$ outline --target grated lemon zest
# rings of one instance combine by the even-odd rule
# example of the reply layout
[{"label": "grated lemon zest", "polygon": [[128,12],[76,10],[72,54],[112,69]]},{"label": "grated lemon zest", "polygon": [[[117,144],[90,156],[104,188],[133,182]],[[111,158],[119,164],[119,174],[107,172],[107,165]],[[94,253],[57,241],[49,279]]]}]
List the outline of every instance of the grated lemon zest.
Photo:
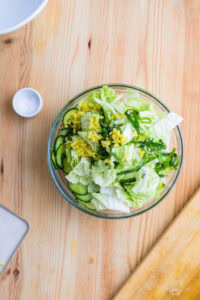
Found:
[{"label": "grated lemon zest", "polygon": [[80,110],[86,113],[86,112],[95,111],[99,111],[101,110],[101,106],[97,103],[85,102],[81,102],[79,105]]},{"label": "grated lemon zest", "polygon": [[97,130],[101,129],[100,122],[99,124],[100,119],[104,118],[103,117],[97,114],[93,114],[89,121],[89,130]]},{"label": "grated lemon zest", "polygon": [[107,137],[105,141],[101,141],[102,146],[106,149],[107,152],[111,151],[110,150],[109,146],[111,145],[111,142]]},{"label": "grated lemon zest", "polygon": [[96,133],[97,132],[90,131],[87,136],[90,141],[94,143],[97,142],[102,139],[102,136]]},{"label": "grated lemon zest", "polygon": [[98,158],[95,152],[87,142],[80,138],[77,138],[76,140],[71,143],[71,147],[76,151],[79,157],[90,157],[95,159],[99,159]]},{"label": "grated lemon zest", "polygon": [[112,138],[113,144],[114,142],[114,147],[119,147],[117,146],[124,145],[127,141],[128,139],[121,134],[120,131],[114,128],[110,134]]}]

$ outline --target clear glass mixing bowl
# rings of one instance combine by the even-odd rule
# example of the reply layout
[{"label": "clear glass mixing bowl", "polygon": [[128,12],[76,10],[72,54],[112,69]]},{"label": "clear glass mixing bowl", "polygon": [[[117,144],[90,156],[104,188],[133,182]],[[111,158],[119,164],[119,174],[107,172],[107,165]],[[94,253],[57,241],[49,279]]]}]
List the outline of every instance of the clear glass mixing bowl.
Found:
[{"label": "clear glass mixing bowl", "polygon": [[[51,162],[50,154],[53,149],[55,139],[57,135],[62,122],[63,116],[67,110],[75,106],[92,91],[97,91],[103,86],[97,86],[84,91],[78,95],[68,102],[58,115],[52,126],[49,136],[48,143],[48,148],[47,152],[48,158],[48,164],[51,176],[59,191],[68,202],[74,206],[82,211],[94,216],[107,219],[121,219],[136,216],[145,212],[154,207],[166,197],[176,182],[181,170],[183,158],[183,141],[181,132],[179,126],[172,130],[170,145],[170,149],[176,148],[177,152],[180,162],[178,169],[174,171],[167,177],[166,181],[166,185],[164,190],[159,198],[155,198],[145,203],[142,207],[138,208],[131,208],[129,213],[126,213],[108,210],[104,211],[96,211],[85,208],[80,207],[78,203],[76,203],[75,198],[71,192],[68,188],[64,173],[60,170],[56,170],[53,166]],[[125,94],[129,92],[138,92],[143,102],[149,103],[153,103],[155,109],[159,112],[169,112],[169,109],[159,100],[154,96],[148,92],[136,87],[122,84],[109,84],[108,86],[112,87],[117,93],[121,93]]]}]

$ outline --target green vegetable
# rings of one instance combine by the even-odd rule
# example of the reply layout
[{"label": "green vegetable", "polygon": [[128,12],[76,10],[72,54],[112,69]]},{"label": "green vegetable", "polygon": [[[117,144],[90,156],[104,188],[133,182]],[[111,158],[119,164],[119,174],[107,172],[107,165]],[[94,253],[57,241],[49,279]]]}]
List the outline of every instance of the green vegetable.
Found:
[{"label": "green vegetable", "polygon": [[99,193],[92,193],[92,198],[91,202],[94,206],[97,209],[95,210],[109,209],[126,212],[129,212],[129,207],[130,203],[128,195],[125,193],[121,187],[117,185],[118,186],[101,188],[101,192]]},{"label": "green vegetable", "polygon": [[63,167],[63,163],[62,161],[65,154],[65,145],[63,144],[61,144],[58,148],[56,152],[56,162],[58,167],[62,169]]},{"label": "green vegetable", "polygon": [[75,114],[73,113],[79,109],[76,108],[72,108],[68,110],[65,114],[63,118],[63,125],[64,127],[68,127],[68,122],[69,122],[72,115],[73,114]]},{"label": "green vegetable", "polygon": [[83,195],[76,194],[76,197],[79,198],[77,199],[82,201],[85,202],[90,202],[92,198],[92,195],[91,194],[87,194]]},{"label": "green vegetable", "polygon": [[[51,154],[51,160],[54,168],[61,168],[66,175],[66,179],[69,183],[69,187],[75,196],[78,204],[85,209],[94,210],[114,210],[128,213],[131,207],[140,207],[147,202],[159,197],[164,190],[165,186],[165,179],[170,173],[178,168],[180,161],[175,149],[169,150],[171,131],[182,119],[174,113],[157,113],[152,104],[142,102],[139,91],[132,93],[128,90],[121,93],[116,93],[114,89],[105,86],[90,93],[75,107],[67,111],[63,118],[63,125],[59,132],[54,144],[54,150]],[[77,119],[71,116],[77,111]],[[99,121],[93,114],[100,116]]]},{"label": "green vegetable", "polygon": [[82,132],[78,132],[79,136],[87,142],[95,152],[98,152],[99,148],[100,150],[100,146],[97,140],[97,142],[92,142],[90,141],[92,140],[88,139],[87,135],[88,137],[88,133],[84,131],[80,131]]},{"label": "green vegetable", "polygon": [[120,182],[122,185],[125,184],[132,183],[136,181],[136,179],[134,176],[133,178],[129,178],[120,180]]},{"label": "green vegetable", "polygon": [[160,178],[152,168],[149,164],[148,168],[147,166],[139,170],[136,175],[136,180],[132,182],[125,183],[125,188],[129,195],[133,200],[134,204],[139,207],[140,206],[146,201],[154,198],[157,191],[157,189],[160,183]]},{"label": "green vegetable", "polygon": [[54,143],[54,153],[55,151],[55,154],[58,149],[60,145],[64,144],[64,137],[62,136],[57,136]]},{"label": "green vegetable", "polygon": [[86,185],[88,185],[91,181],[91,165],[90,160],[86,158],[82,158],[80,161],[66,177],[68,181],[74,183],[74,184],[79,183]]},{"label": "green vegetable", "polygon": [[128,161],[133,161],[135,158],[135,149],[134,144],[127,144],[129,145],[124,145],[119,147],[113,148],[111,153],[113,158],[114,158],[115,162],[125,162],[127,166],[128,162],[127,164]]},{"label": "green vegetable", "polygon": [[56,157],[54,152],[52,150],[51,155],[51,161],[55,169],[58,169],[58,166],[56,162]]},{"label": "green vegetable", "polygon": [[116,171],[115,169],[110,167],[109,165],[105,164],[105,162],[101,160],[100,160],[96,162],[92,168],[91,175],[91,179],[93,182],[101,187],[109,186],[111,184],[115,181],[116,177]]},{"label": "green vegetable", "polygon": [[174,152],[176,151],[175,148],[169,153],[159,153],[158,158],[159,160],[160,161],[155,164],[155,170],[160,177],[164,177],[168,175],[171,171],[172,170],[176,170],[179,164],[179,160],[176,153]]},{"label": "green vegetable", "polygon": [[92,203],[90,202],[86,203],[88,202],[79,201],[78,202],[80,206],[81,207],[85,209],[94,210],[96,210],[96,206]]},{"label": "green vegetable", "polygon": [[71,171],[71,167],[69,163],[67,158],[65,157],[64,157],[62,162],[63,166],[63,170],[65,174],[67,174]]},{"label": "green vegetable", "polygon": [[100,189],[99,185],[98,185],[91,181],[88,185],[88,193],[99,192],[100,190]]},{"label": "green vegetable", "polygon": [[159,151],[167,148],[167,146],[161,139],[157,142],[155,142],[151,139],[147,138],[145,141],[139,141],[138,144],[140,148],[145,148],[146,146],[146,150],[151,151]]},{"label": "green vegetable", "polygon": [[69,134],[70,130],[65,128],[64,128],[60,130],[60,135],[65,137],[66,136]]},{"label": "green vegetable", "polygon": [[127,110],[126,113],[126,115],[131,124],[132,124],[139,135],[140,132],[141,127],[140,129],[139,119],[140,118],[139,116],[139,112],[138,112],[135,110]]},{"label": "green vegetable", "polygon": [[77,194],[82,195],[86,195],[88,191],[88,189],[86,185],[81,184],[77,183],[79,184],[76,184],[69,182],[69,185],[68,183],[70,190],[71,188],[71,191]]}]

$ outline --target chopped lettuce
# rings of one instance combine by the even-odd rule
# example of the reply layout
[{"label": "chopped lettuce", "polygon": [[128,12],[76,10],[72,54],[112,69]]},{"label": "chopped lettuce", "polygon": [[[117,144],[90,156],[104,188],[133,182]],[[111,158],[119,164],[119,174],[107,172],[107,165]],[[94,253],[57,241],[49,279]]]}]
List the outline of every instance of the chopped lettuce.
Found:
[{"label": "chopped lettuce", "polygon": [[[92,112],[88,112],[82,116],[81,119],[81,124],[82,130],[88,130],[89,132],[89,128],[90,120],[91,118],[94,113]],[[79,134],[80,136],[80,133]]]},{"label": "chopped lettuce", "polygon": [[73,168],[79,163],[80,159],[77,154],[76,151],[72,150],[74,149],[68,149],[70,148],[66,147],[65,152],[66,156],[69,166],[71,166],[71,168]]},{"label": "chopped lettuce", "polygon": [[128,108],[134,109],[140,112],[143,111],[152,111],[153,109],[153,105],[151,104],[142,102],[139,97],[139,94],[132,94],[128,95],[124,101],[124,103],[127,107]]},{"label": "chopped lettuce", "polygon": [[103,86],[100,91],[100,97],[102,101],[113,102],[113,100],[115,100],[117,96],[114,90],[114,89],[111,88],[107,86]]},{"label": "chopped lettuce", "polygon": [[100,193],[92,193],[92,198],[91,202],[96,209],[98,210],[102,210],[107,209],[125,212],[125,213],[129,212],[129,201],[127,196],[120,187],[105,187],[100,189]]},{"label": "chopped lettuce", "polygon": [[168,146],[171,134],[171,130],[177,126],[182,120],[182,118],[176,114],[172,112],[171,112],[168,114],[163,118],[157,122],[149,128],[145,130],[145,135],[148,137],[152,138],[157,141],[157,140],[162,139]]},{"label": "chopped lettuce", "polygon": [[92,180],[88,185],[88,193],[99,192],[100,190],[100,189],[99,185],[95,184]]},{"label": "chopped lettuce", "polygon": [[140,206],[145,202],[154,198],[158,187],[161,182],[159,177],[152,167],[148,166],[150,167],[144,167],[140,169],[136,175],[136,181],[131,184],[127,184],[125,188],[132,199],[135,205],[139,207]]},{"label": "chopped lettuce", "polygon": [[95,97],[94,101],[99,104],[102,108],[103,109],[105,118],[108,123],[109,120],[113,120],[115,115],[116,117],[117,115],[117,113],[111,104],[103,100],[100,100],[96,98]]},{"label": "chopped lettuce", "polygon": [[111,151],[112,156],[116,162],[121,162],[125,161],[126,163],[129,162],[133,161],[135,158],[135,148],[134,144],[127,144],[129,145],[124,145],[119,147],[113,148],[112,149],[112,153]]},{"label": "chopped lettuce", "polygon": [[[68,134],[65,138],[66,145],[65,154],[70,171],[66,178],[71,184],[71,190],[74,183],[73,192],[81,206],[89,209],[104,210],[113,210],[128,213],[131,207],[140,207],[146,203],[160,196],[165,186],[165,182],[167,177],[173,170],[177,170],[179,163],[179,158],[174,148],[170,153],[170,139],[172,131],[183,119],[176,114],[163,112],[158,113],[153,104],[144,102],[140,92],[131,93],[127,91],[120,94],[108,86],[104,86],[96,91],[91,92],[82,100],[74,111],[68,115],[69,118],[67,124],[69,127]],[[62,157],[60,157],[61,163],[62,166]]]},{"label": "chopped lettuce", "polygon": [[131,141],[136,135],[137,137],[137,133],[133,126],[129,123],[127,124],[120,127],[120,128],[122,132],[123,136],[127,138],[127,142]]},{"label": "chopped lettuce", "polygon": [[95,163],[92,167],[91,176],[91,178],[93,182],[101,187],[105,187],[110,185],[115,181],[116,177],[116,170],[111,167],[102,160],[100,160],[96,162]]},{"label": "chopped lettuce", "polygon": [[86,158],[82,158],[80,161],[66,177],[67,180],[72,183],[80,183],[86,185],[90,183],[91,181],[91,165],[90,160]]}]

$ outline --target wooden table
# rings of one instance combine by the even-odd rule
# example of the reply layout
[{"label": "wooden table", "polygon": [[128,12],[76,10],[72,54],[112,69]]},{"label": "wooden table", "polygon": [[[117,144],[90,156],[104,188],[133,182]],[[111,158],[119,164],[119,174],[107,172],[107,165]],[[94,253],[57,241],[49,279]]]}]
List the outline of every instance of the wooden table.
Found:
[{"label": "wooden table", "polygon": [[[0,281],[0,299],[39,300],[61,299],[66,300],[99,300],[110,299],[152,246],[166,227],[180,210],[200,183],[200,169],[199,165],[200,145],[199,139],[200,129],[200,6],[199,0],[109,0],[52,0],[36,19],[18,31],[0,37],[0,126],[1,130],[0,141],[0,183],[1,203],[27,219],[30,224],[30,233]],[[48,170],[46,154],[48,136],[52,122],[64,104],[72,97],[82,90],[98,84],[113,82],[132,84],[148,90],[167,104],[171,109],[184,117],[184,121],[181,126],[185,143],[185,156],[183,169],[175,188],[163,202],[147,213],[131,219],[119,221],[102,220],[86,215],[68,204],[60,195],[52,181]],[[15,92],[19,89],[27,86],[37,89],[44,98],[44,108],[37,117],[30,119],[19,118],[12,110],[11,101]]]}]

